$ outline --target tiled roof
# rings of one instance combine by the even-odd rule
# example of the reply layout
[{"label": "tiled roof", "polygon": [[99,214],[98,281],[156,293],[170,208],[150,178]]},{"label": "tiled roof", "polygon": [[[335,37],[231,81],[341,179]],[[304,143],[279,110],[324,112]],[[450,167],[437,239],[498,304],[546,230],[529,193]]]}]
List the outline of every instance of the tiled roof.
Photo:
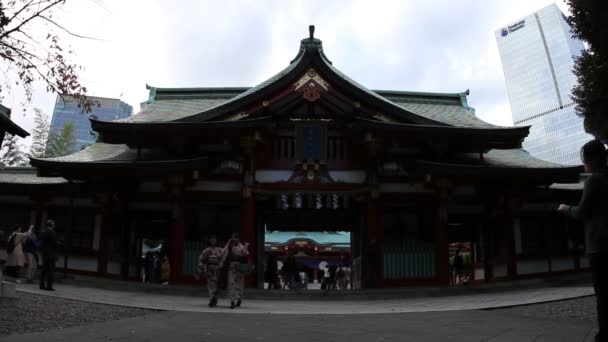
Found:
[{"label": "tiled roof", "polygon": [[105,161],[132,160],[136,157],[136,151],[132,151],[127,145],[119,144],[96,143],[86,147],[83,150],[64,156],[48,158],[42,158],[40,159],[46,161],[67,162],[82,162]]},{"label": "tiled roof", "polygon": [[67,180],[61,177],[37,177],[35,168],[6,168],[4,169],[0,169],[0,184],[15,184],[34,185],[57,184],[66,184],[69,182]]},{"label": "tiled roof", "polygon": [[297,67],[301,67],[308,50],[315,50],[319,52],[319,61],[328,73],[332,73],[345,82],[344,85],[355,88],[361,95],[366,96],[395,114],[404,118],[408,122],[414,119],[423,124],[441,126],[446,125],[473,128],[502,128],[483,121],[474,116],[466,104],[466,93],[430,93],[395,91],[388,90],[376,91],[370,90],[350,78],[332,65],[323,53],[321,42],[316,39],[303,39],[300,54],[286,68],[260,84],[251,88],[234,87],[216,88],[160,88],[150,87],[150,99],[141,112],[129,118],[116,121],[134,123],[175,121],[182,122],[196,122],[212,120],[218,115],[226,111],[231,106],[255,93],[264,92],[267,87],[284,78]]},{"label": "tiled roof", "polygon": [[60,157],[44,158],[39,160],[46,161],[69,163],[106,162],[111,163],[140,161],[169,160],[168,152],[162,149],[142,148],[138,160],[138,151],[123,144],[93,143],[82,150],[75,153]]},{"label": "tiled roof", "polygon": [[510,167],[519,168],[517,167],[528,168],[547,168],[551,169],[558,168],[572,168],[569,166],[548,162],[534,157],[524,150],[520,149],[512,149],[510,150],[492,150],[484,155],[484,162],[489,166]]},{"label": "tiled roof", "polygon": [[[395,96],[387,97],[386,100],[417,115],[452,126],[475,128],[501,128],[501,126],[492,125],[478,118],[472,114],[470,110],[464,107],[457,101],[439,101],[428,98],[428,95],[421,94],[416,96],[398,97]],[[188,117],[200,113],[200,118],[205,110],[218,106],[230,100],[228,96],[224,98],[196,98],[201,96],[191,95],[191,98],[186,97],[177,99],[167,99],[164,97],[146,105],[146,108],[129,118],[118,120],[115,122],[131,122],[135,123],[142,122],[167,122],[176,120],[185,121]],[[213,88],[204,88],[211,92]]]},{"label": "tiled roof", "polygon": [[483,155],[483,160],[482,162],[478,153],[469,153],[459,154],[451,157],[445,164],[478,166],[502,168],[522,168],[545,169],[575,169],[579,167],[575,166],[571,166],[552,163],[533,157],[529,153],[522,149],[509,149],[503,150],[493,149]]},{"label": "tiled roof", "polygon": [[459,104],[424,103],[418,102],[407,102],[402,99],[395,98],[391,101],[397,105],[415,114],[437,121],[453,126],[476,128],[500,128],[502,127],[490,124],[478,118],[466,108]]},{"label": "tiled roof", "polygon": [[158,100],[146,105],[144,109],[138,113],[128,118],[114,121],[117,122],[130,122],[134,123],[153,122],[166,122],[178,120],[200,113],[204,112],[209,109],[222,104],[229,100],[229,98],[215,98],[210,99],[169,99]]}]

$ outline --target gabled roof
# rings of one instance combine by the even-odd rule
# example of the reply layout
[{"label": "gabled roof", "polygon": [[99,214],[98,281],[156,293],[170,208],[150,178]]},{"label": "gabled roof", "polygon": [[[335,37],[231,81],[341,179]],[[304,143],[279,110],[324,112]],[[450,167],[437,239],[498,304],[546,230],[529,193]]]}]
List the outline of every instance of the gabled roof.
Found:
[{"label": "gabled roof", "polygon": [[29,136],[29,133],[15,123],[10,119],[11,111],[10,109],[0,104],[0,131],[5,131],[10,134],[19,136],[23,138]]},{"label": "gabled roof", "polygon": [[457,154],[441,162],[420,160],[416,162],[422,168],[437,174],[454,175],[474,175],[500,181],[502,176],[509,175],[522,175],[529,179],[533,177],[540,179],[547,184],[551,184],[557,182],[569,183],[578,181],[580,173],[583,171],[581,166],[571,166],[552,163],[534,157],[524,150],[520,149],[508,149],[506,150],[492,150],[487,153],[483,154],[483,159],[480,154],[469,153]]},{"label": "gabled roof", "polygon": [[[361,117],[381,122],[373,118],[379,114],[388,118],[396,123],[451,128],[465,128],[473,133],[489,129],[503,133],[499,135],[514,141],[507,146],[521,145],[521,137],[528,134],[528,127],[502,127],[489,124],[475,117],[472,109],[466,103],[466,93],[454,93],[448,94],[387,91],[372,91],[353,80],[336,68],[324,54],[321,41],[311,36],[301,41],[299,52],[287,67],[269,79],[252,88],[158,88],[150,87],[150,98],[140,113],[128,119],[105,123],[92,120],[93,128],[101,133],[146,131],[151,123],[164,123],[168,125],[179,123],[193,123],[231,119],[238,120],[249,117],[248,109],[256,108],[260,110],[280,94],[287,92],[295,93],[294,84],[304,75],[311,70],[315,70],[329,85],[332,91],[342,94],[347,94],[348,98],[344,100],[348,106],[361,107],[360,111],[352,109],[352,118]],[[234,117],[242,112],[242,116]]]}]

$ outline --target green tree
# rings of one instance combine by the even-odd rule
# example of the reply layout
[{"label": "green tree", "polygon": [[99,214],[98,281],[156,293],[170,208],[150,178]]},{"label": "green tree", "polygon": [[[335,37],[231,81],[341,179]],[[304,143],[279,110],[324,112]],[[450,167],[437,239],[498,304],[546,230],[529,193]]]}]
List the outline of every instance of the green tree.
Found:
[{"label": "green tree", "polygon": [[47,146],[45,157],[57,157],[67,155],[74,152],[75,146],[75,137],[74,133],[75,127],[73,123],[66,123],[58,134],[51,132],[49,136],[49,140]]},{"label": "green tree", "polygon": [[49,136],[50,125],[49,123],[48,116],[41,110],[35,107],[35,116],[34,120],[35,126],[31,133],[32,133],[32,143],[30,147],[30,156],[36,158],[40,158],[44,157]]},{"label": "green tree", "polygon": [[45,84],[47,91],[56,93],[62,96],[69,95],[75,97],[86,112],[90,111],[92,104],[86,97],[87,90],[80,82],[79,75],[81,67],[69,61],[75,53],[62,42],[61,36],[65,34],[82,38],[86,38],[73,33],[56,21],[53,15],[53,10],[59,9],[65,4],[65,0],[0,0],[0,65],[9,70],[0,81],[0,101],[3,96],[3,90],[9,90],[12,86],[17,85],[23,88],[28,102],[31,102],[34,82],[39,81]]},{"label": "green tree", "polygon": [[608,141],[608,14],[608,1],[602,0],[567,0],[572,15],[568,20],[572,28],[573,35],[587,44],[588,48],[575,62],[574,72],[578,79],[578,84],[572,91],[572,98],[576,105],[576,111],[578,115],[584,118],[585,131],[604,141]]},{"label": "green tree", "polygon": [[22,150],[22,146],[18,142],[18,137],[14,135],[7,135],[4,140],[1,150],[2,150],[0,161],[6,166],[28,166],[29,162],[26,155]]}]

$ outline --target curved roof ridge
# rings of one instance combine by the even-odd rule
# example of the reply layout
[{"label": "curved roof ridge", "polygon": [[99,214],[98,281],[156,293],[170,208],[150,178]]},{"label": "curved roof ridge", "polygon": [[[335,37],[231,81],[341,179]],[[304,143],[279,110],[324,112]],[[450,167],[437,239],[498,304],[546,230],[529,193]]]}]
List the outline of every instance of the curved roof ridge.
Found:
[{"label": "curved roof ridge", "polygon": [[[213,111],[216,111],[222,108],[228,107],[234,103],[243,99],[256,92],[265,88],[292,71],[300,63],[291,63],[290,65],[282,70],[278,73],[256,86],[251,88],[240,94],[234,97],[223,103],[219,104],[204,111],[200,113],[187,117],[176,120],[177,121],[186,121],[197,118],[202,116],[202,120],[212,119],[215,117]],[[299,58],[300,61],[303,57],[304,53]],[[204,114],[208,113],[208,116],[204,115]]]}]

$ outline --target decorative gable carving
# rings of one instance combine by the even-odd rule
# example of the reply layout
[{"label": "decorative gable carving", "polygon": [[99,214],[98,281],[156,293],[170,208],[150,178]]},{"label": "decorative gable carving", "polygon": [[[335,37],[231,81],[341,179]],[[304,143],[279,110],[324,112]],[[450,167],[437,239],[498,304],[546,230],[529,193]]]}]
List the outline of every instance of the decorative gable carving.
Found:
[{"label": "decorative gable carving", "polygon": [[327,92],[330,86],[312,67],[294,84],[294,91],[301,92],[303,97],[307,100],[311,102],[318,100],[321,96],[322,92]]}]

